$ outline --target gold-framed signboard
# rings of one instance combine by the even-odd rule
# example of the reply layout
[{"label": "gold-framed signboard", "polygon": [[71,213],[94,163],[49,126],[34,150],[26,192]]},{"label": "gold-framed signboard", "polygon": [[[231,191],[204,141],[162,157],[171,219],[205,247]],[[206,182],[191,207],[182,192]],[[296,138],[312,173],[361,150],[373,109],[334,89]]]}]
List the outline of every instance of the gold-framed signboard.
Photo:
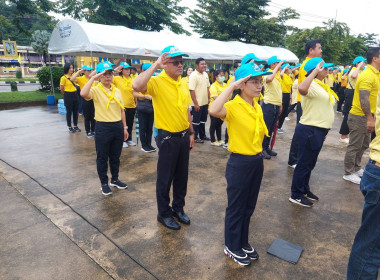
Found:
[{"label": "gold-framed signboard", "polygon": [[3,40],[4,56],[9,57],[17,57],[18,53],[17,52],[17,46],[16,41],[4,40]]}]

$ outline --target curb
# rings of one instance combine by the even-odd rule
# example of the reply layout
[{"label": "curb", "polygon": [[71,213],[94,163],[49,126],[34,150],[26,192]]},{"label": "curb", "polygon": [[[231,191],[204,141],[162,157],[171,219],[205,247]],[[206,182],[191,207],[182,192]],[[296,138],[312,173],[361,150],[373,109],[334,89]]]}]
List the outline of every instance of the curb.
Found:
[{"label": "curb", "polygon": [[[37,81],[14,81],[18,84],[39,84],[39,82]],[[10,81],[0,81],[0,85],[8,85],[12,82]]]}]

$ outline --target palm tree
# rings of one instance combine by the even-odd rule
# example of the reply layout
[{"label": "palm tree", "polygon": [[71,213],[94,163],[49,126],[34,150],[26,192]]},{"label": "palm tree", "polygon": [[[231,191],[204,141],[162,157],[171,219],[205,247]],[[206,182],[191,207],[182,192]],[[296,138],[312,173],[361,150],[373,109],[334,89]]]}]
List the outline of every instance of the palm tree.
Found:
[{"label": "palm tree", "polygon": [[48,46],[50,38],[50,34],[45,30],[36,30],[32,35],[32,40],[31,45],[34,51],[42,55],[44,60],[44,64],[46,64],[47,61],[46,58],[48,50]]}]

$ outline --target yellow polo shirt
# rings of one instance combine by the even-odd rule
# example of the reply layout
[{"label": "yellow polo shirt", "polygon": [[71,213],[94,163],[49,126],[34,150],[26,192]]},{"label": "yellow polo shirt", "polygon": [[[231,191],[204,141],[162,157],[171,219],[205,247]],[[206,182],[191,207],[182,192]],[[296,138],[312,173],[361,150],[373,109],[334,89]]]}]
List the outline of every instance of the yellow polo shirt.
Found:
[{"label": "yellow polo shirt", "polygon": [[313,81],[310,86],[308,92],[306,96],[301,95],[301,100],[303,112],[300,121],[301,124],[306,125],[329,129],[331,129],[334,118],[335,117],[333,105],[330,101],[328,92],[322,87]]},{"label": "yellow polo shirt", "polygon": [[189,79],[186,75],[186,77],[183,77],[182,80],[188,84],[189,83]]},{"label": "yellow polo shirt", "polygon": [[375,128],[376,136],[370,144],[369,149],[370,147],[370,153],[369,157],[373,160],[380,163],[380,100],[379,95],[380,95],[378,91],[376,115],[376,119]]},{"label": "yellow polo shirt", "polygon": [[[90,88],[90,98],[85,100],[93,100],[95,109],[95,120],[102,122],[116,122],[121,120],[121,108],[114,99],[112,100],[109,105],[108,109],[106,109],[107,104],[109,99],[107,95],[101,90],[99,86],[95,86]],[[121,93],[119,89],[112,86],[110,90],[103,86],[103,89],[110,95],[112,95],[112,88],[115,88],[115,99],[116,97],[123,106],[123,101]]]},{"label": "yellow polo shirt", "polygon": [[[191,104],[191,98],[188,85],[180,76],[177,81],[175,81],[166,75],[164,70],[157,76],[153,76],[149,81],[147,85],[147,91],[143,94],[148,94],[152,96],[154,111],[155,128],[162,129],[173,133],[185,130],[189,128],[188,112],[188,108]],[[179,91],[177,91],[176,82],[178,83]],[[182,97],[178,95],[182,93]]]},{"label": "yellow polo shirt", "polygon": [[220,82],[215,81],[210,87],[210,100],[209,107],[212,104],[216,97],[217,97],[227,88],[227,84],[225,83],[223,83],[223,86],[218,83]]},{"label": "yellow polo shirt", "polygon": [[[306,57],[304,61],[301,65],[299,71],[298,81],[298,85],[300,85],[301,82],[306,79],[307,72],[304,69],[304,67],[307,61],[311,59],[310,57]],[[298,91],[297,94],[297,102],[301,102],[301,95]]]},{"label": "yellow polo shirt", "polygon": [[356,82],[353,100],[352,107],[350,111],[351,114],[359,116],[366,116],[362,110],[360,102],[360,96],[359,91],[362,90],[370,91],[369,99],[371,111],[372,114],[375,114],[376,111],[377,97],[379,91],[380,77],[380,72],[371,65],[367,65],[366,69],[359,75]]},{"label": "yellow polo shirt", "polygon": [[356,82],[362,71],[360,70],[359,69],[359,73],[356,79],[352,78],[352,74],[356,69],[356,67],[353,67],[348,75],[348,81],[347,88],[350,89],[355,89]]},{"label": "yellow polo shirt", "polygon": [[328,74],[326,78],[325,79],[325,84],[329,86],[331,88],[332,88],[334,83],[334,79],[333,74]]},{"label": "yellow polo shirt", "polygon": [[121,91],[124,104],[125,108],[136,108],[135,97],[134,99],[133,93],[132,82],[133,82],[131,77],[127,78],[123,76],[117,76],[113,78],[113,84]]},{"label": "yellow polo shirt", "polygon": [[[226,120],[229,139],[229,151],[235,153],[246,155],[255,155],[262,152],[262,142],[264,137],[265,125],[263,119],[263,115],[261,107],[255,100],[252,106],[238,95],[236,97],[224,104],[227,113],[223,120]],[[255,133],[259,133],[257,141],[254,142]],[[256,122],[259,121],[259,131],[256,131]]]},{"label": "yellow polo shirt", "polygon": [[294,81],[292,85],[292,95],[291,97],[292,101],[292,105],[297,103],[298,102],[297,99],[298,94],[299,96],[298,89],[298,79],[294,80]]},{"label": "yellow polo shirt", "polygon": [[[282,90],[281,86],[282,82],[281,76],[279,72],[277,72],[274,79],[269,83],[266,82],[267,76],[264,76],[263,80],[265,89],[264,90],[264,99],[263,97],[264,102],[278,106],[282,106]],[[270,68],[268,72],[273,72]]]},{"label": "yellow polo shirt", "polygon": [[63,86],[64,86],[64,91],[67,92],[76,92],[77,90],[75,86],[73,84],[70,79],[70,76],[66,75],[63,75],[60,80],[60,85]]},{"label": "yellow polo shirt", "polygon": [[293,81],[292,79],[288,74],[284,74],[282,78],[282,92],[285,93],[289,93],[290,95],[292,88]]},{"label": "yellow polo shirt", "polygon": [[[196,70],[194,70],[191,74],[189,78],[189,90],[193,90],[195,91],[196,99],[198,103],[199,106],[207,105],[208,103],[208,92],[207,88],[211,87],[210,86],[209,78],[206,72],[201,73]],[[192,105],[194,105],[193,102]]]},{"label": "yellow polo shirt", "polygon": [[[85,84],[90,80],[84,75],[83,76],[77,77],[77,81],[79,82],[77,82],[81,89],[83,88]],[[91,85],[94,86],[96,85],[95,82]]]}]

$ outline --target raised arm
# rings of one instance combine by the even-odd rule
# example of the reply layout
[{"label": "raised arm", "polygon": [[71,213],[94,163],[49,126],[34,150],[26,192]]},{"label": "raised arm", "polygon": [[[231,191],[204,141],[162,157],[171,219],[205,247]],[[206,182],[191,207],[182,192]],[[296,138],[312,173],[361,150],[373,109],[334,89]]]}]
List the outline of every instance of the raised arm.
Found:
[{"label": "raised arm", "polygon": [[135,79],[133,83],[133,87],[134,91],[139,92],[146,92],[147,88],[147,84],[154,72],[158,69],[163,69],[169,60],[167,56],[168,53],[163,53],[157,60],[157,61],[150,66],[147,70],[142,73]]},{"label": "raised arm", "polygon": [[95,75],[91,77],[87,83],[85,84],[81,90],[80,95],[85,99],[89,99],[90,95],[90,90],[94,81],[104,74],[106,71],[105,69],[104,71]]},{"label": "raised arm", "polygon": [[266,76],[265,81],[267,83],[271,83],[275,77],[276,73],[278,72],[281,67],[281,66],[283,63],[283,61],[280,61],[273,70],[273,73],[270,75]]},{"label": "raised arm", "polygon": [[305,96],[308,94],[308,91],[311,84],[313,80],[318,74],[319,72],[323,71],[323,65],[324,61],[321,61],[309,75],[299,84],[298,89],[299,93]]},{"label": "raised arm", "polygon": [[360,69],[362,69],[364,66],[364,61],[363,61],[359,63],[357,68],[355,69],[351,75],[352,80],[353,79],[356,79],[358,77]]},{"label": "raised arm", "polygon": [[82,70],[79,70],[72,75],[70,79],[72,82],[78,82],[77,77],[79,74],[84,73],[85,69],[80,69]]},{"label": "raised arm", "polygon": [[240,88],[242,84],[249,80],[249,79],[252,76],[250,75],[237,81],[231,82],[229,86],[214,100],[209,109],[209,114],[217,118],[224,118],[226,115],[226,110],[224,106],[224,105],[228,100],[228,99],[232,94],[234,90]]}]

